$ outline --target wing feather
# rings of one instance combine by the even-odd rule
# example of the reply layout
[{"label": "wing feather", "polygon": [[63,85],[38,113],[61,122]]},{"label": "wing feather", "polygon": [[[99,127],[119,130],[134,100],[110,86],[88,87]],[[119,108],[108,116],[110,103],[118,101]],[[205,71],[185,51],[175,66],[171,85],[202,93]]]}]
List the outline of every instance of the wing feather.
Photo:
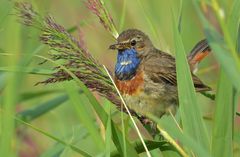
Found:
[{"label": "wing feather", "polygon": [[[160,83],[164,82],[174,86],[177,86],[176,69],[175,62],[175,58],[172,56],[166,53],[156,50],[156,51],[148,55],[144,61],[144,70],[151,80],[156,83]],[[211,90],[211,88],[205,85],[196,75],[192,74],[192,77],[196,91],[207,91]]]}]

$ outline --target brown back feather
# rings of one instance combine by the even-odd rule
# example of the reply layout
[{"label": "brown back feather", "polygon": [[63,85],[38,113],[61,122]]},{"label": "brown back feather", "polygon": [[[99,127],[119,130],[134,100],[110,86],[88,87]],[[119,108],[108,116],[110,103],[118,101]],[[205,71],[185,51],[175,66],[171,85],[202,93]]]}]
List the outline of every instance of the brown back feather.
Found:
[{"label": "brown back feather", "polygon": [[[155,49],[151,51],[143,61],[144,62],[143,67],[145,72],[150,78],[153,82],[160,83],[164,82],[170,84],[174,86],[177,86],[176,70],[175,59],[174,57],[168,54],[156,49]],[[207,91],[211,90],[211,88],[205,85],[197,76],[192,73],[192,77],[193,81],[196,91],[200,92],[201,91]]]}]

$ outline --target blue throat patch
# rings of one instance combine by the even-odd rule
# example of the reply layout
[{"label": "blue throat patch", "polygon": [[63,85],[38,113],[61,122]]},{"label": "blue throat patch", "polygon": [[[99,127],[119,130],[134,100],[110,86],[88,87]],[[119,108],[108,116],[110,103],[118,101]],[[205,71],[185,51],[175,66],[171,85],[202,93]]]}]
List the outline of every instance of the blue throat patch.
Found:
[{"label": "blue throat patch", "polygon": [[119,51],[118,54],[117,58],[117,62],[115,66],[115,76],[120,80],[129,80],[133,77],[135,76],[137,69],[140,63],[140,59],[137,57],[137,53],[135,49],[127,49],[123,51]]}]

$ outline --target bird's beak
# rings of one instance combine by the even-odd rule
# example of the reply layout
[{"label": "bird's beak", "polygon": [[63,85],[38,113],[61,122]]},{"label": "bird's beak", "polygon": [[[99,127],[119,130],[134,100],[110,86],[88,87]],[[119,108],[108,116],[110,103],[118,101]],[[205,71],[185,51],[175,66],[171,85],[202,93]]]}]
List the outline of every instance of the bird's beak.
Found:
[{"label": "bird's beak", "polygon": [[113,44],[109,46],[109,50],[110,49],[114,50],[119,48],[119,44]]},{"label": "bird's beak", "polygon": [[110,44],[109,49],[116,50],[117,49],[118,50],[122,50],[126,49],[130,47],[129,43],[117,43],[112,45],[111,46]]}]

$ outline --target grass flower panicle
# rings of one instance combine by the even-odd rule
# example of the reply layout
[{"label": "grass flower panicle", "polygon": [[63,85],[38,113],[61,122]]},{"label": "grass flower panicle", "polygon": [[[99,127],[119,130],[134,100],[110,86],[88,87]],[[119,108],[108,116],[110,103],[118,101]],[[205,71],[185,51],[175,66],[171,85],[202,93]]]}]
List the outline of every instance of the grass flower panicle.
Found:
[{"label": "grass flower panicle", "polygon": [[20,17],[21,21],[20,19],[19,22],[23,23],[23,24],[28,26],[32,26],[34,21],[36,17],[37,16],[38,16],[36,12],[33,9],[31,4],[30,3],[22,2],[21,3],[19,2],[17,3],[15,3],[15,7],[19,13],[20,14],[16,14]]},{"label": "grass flower panicle", "polygon": [[105,10],[104,4],[102,0],[87,0],[86,4],[89,10],[91,10],[99,19],[101,23],[107,31],[109,31],[112,36],[116,39],[118,37],[118,33],[115,27],[115,25],[112,18],[106,9]]},{"label": "grass flower panicle", "polygon": [[[41,30],[40,41],[50,47],[50,55],[53,61],[61,60],[63,66],[67,68],[74,74],[90,89],[97,92],[102,96],[106,98],[119,107],[121,103],[119,98],[111,81],[105,72],[101,64],[98,63],[88,51],[85,46],[81,35],[79,36],[80,40],[75,39],[64,27],[60,25],[55,22],[54,18],[49,15],[43,18],[33,10],[31,4],[27,3],[16,3],[16,8],[18,12],[18,16],[20,17],[20,21],[24,24],[28,26],[33,26]],[[39,84],[44,84],[60,82],[73,79],[65,70],[64,71],[61,67],[57,66],[54,68],[58,72],[54,72],[51,77],[46,80],[36,83]],[[39,21],[42,19],[44,21]]]}]

